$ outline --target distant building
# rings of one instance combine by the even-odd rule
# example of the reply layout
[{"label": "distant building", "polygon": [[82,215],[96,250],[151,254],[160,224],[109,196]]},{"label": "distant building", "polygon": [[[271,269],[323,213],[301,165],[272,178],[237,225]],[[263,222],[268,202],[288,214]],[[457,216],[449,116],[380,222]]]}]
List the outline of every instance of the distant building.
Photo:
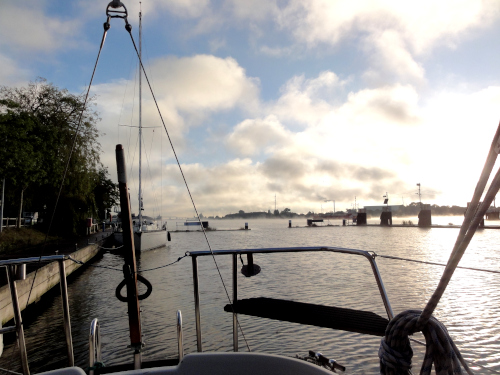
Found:
[{"label": "distant building", "polygon": [[384,211],[382,210],[386,208],[384,207],[388,207],[392,210],[390,211],[394,210],[394,211],[399,209],[405,207],[404,205],[379,205],[375,206],[364,206],[364,209],[367,211]]}]

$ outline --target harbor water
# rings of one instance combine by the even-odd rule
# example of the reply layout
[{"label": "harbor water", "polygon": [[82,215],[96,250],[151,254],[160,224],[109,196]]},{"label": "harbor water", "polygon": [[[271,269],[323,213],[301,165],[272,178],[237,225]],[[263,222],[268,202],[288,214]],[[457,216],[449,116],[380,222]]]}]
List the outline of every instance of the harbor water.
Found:
[{"label": "harbor water", "polygon": [[[292,228],[288,229],[288,219],[271,219],[241,220],[210,220],[210,226],[218,230],[206,232],[212,249],[234,249],[272,247],[334,246],[373,251],[377,254],[446,264],[458,233],[458,228],[414,228],[368,226],[364,227],[342,226],[341,221],[331,222],[332,226],[305,228],[306,219],[293,219]],[[246,278],[240,273],[238,277],[238,298],[270,297],[374,312],[382,317],[387,317],[369,262],[359,256],[318,252],[319,253],[256,254],[253,261],[262,268],[256,277]],[[170,267],[156,268],[174,261],[189,251],[209,249],[202,232],[184,233],[172,233],[172,241],[165,247],[142,253],[138,259],[138,267],[153,286],[153,294],[141,303],[144,341],[144,361],[177,357],[176,311],[181,310],[183,315],[184,349],[186,353],[196,352],[195,319],[191,260],[188,256]],[[445,325],[464,357],[478,374],[491,374],[484,366],[500,372],[500,274],[461,269],[457,269],[434,315]],[[115,288],[122,280],[123,257],[117,252],[107,252],[69,284],[71,321],[76,364],[86,369],[88,365],[88,338],[90,322],[97,317],[101,325],[103,361],[107,366],[132,361],[128,330],[127,305],[115,299]],[[379,337],[239,315],[239,320],[245,339],[239,334],[240,352],[249,350],[291,356],[305,356],[309,350],[319,351],[347,368],[346,374],[376,374],[379,367],[378,357]],[[394,313],[410,309],[422,309],[432,294],[445,267],[377,257],[377,261]],[[222,309],[229,303],[212,256],[199,258],[202,336],[204,351],[232,351],[232,316]],[[66,365],[66,356],[60,297],[54,296],[35,319],[26,325],[25,330],[30,368],[34,373]],[[484,229],[477,232],[461,262],[461,266],[500,271],[500,230]],[[20,369],[19,355],[11,337],[7,337],[0,367],[16,371]],[[217,256],[216,260],[228,291],[232,296],[232,260],[230,256]],[[433,223],[459,225],[463,219],[458,217],[433,217]],[[418,344],[413,344],[415,371],[419,371],[423,350]],[[244,227],[245,221],[249,223],[249,230],[223,231]],[[417,224],[417,218],[394,220],[394,225],[408,219]]]}]

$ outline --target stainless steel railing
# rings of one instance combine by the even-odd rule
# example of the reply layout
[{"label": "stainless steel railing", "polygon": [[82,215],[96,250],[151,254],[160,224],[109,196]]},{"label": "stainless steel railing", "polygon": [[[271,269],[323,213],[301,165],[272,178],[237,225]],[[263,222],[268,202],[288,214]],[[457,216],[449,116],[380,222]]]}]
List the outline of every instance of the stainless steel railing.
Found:
[{"label": "stainless steel railing", "polygon": [[[197,346],[198,352],[202,352],[202,341],[201,324],[200,301],[198,267],[198,257],[217,255],[231,255],[233,263],[232,275],[233,283],[233,301],[237,301],[237,270],[238,266],[237,259],[237,255],[250,254],[259,254],[305,252],[329,252],[340,253],[363,256],[369,261],[373,273],[389,320],[393,318],[393,312],[379,271],[375,259],[375,255],[367,251],[336,247],[300,247],[278,248],[239,249],[235,250],[194,251],[189,253],[192,259],[193,279],[194,293]],[[238,331],[236,314],[233,314],[233,350],[238,352]]]},{"label": "stainless steel railing", "polygon": [[183,340],[182,318],[182,315],[180,310],[178,310],[176,315],[177,325],[177,330],[178,348],[179,362],[182,361],[183,357],[184,357]]},{"label": "stainless steel railing", "polygon": [[[12,302],[15,326],[7,327],[0,329],[0,334],[9,332],[16,331],[21,357],[21,361],[24,375],[29,375],[30,373],[28,362],[24,333],[21,313],[21,309],[19,303],[16,281],[16,269],[23,268],[22,264],[35,263],[44,263],[57,261],[59,266],[60,284],[62,302],[64,326],[69,366],[74,366],[74,359],[70,320],[68,296],[65,266],[64,261],[70,258],[66,255],[53,255],[47,256],[6,260],[0,260],[0,267],[6,267],[8,277],[8,281]],[[18,272],[17,274],[23,274]]]},{"label": "stainless steel railing", "polygon": [[97,363],[101,364],[102,362],[101,342],[100,333],[100,326],[97,318],[94,318],[91,323],[89,337],[89,375],[93,375],[95,367]]}]

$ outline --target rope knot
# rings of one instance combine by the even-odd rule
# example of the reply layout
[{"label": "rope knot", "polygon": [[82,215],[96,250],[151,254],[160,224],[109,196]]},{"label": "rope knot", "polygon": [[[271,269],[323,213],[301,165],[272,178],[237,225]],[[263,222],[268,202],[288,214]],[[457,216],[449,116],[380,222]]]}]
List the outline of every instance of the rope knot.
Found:
[{"label": "rope knot", "polygon": [[[413,353],[410,343],[409,336],[420,330],[418,322],[422,312],[419,310],[408,310],[399,314],[390,321],[386,329],[385,336],[382,340],[379,350],[380,366],[380,373],[384,375],[407,375],[412,366],[411,361]],[[458,374],[462,374],[461,364],[468,374],[473,374],[461,356],[459,351],[453,342],[445,326],[432,316],[427,321],[421,330],[426,340],[426,351],[420,374],[423,375],[430,375],[434,363],[435,372],[437,375]]]}]

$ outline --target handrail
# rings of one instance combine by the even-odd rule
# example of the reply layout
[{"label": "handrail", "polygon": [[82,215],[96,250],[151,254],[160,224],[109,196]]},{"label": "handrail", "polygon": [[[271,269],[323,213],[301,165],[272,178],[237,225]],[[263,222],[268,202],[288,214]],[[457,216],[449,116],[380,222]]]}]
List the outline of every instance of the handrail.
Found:
[{"label": "handrail", "polygon": [[94,373],[96,363],[102,363],[101,341],[100,334],[100,326],[97,318],[94,318],[91,323],[90,327],[89,340],[89,375],[93,375]]},{"label": "handrail", "polygon": [[[21,312],[21,308],[19,302],[16,285],[15,266],[30,263],[50,262],[57,261],[59,266],[61,296],[63,312],[64,327],[67,347],[68,361],[69,366],[74,366],[74,361],[71,328],[69,314],[68,292],[67,287],[64,260],[70,259],[68,255],[53,255],[49,256],[13,259],[7,260],[0,260],[0,267],[5,267],[7,271],[9,288],[11,293],[12,306],[14,315],[15,331],[16,329],[24,375],[30,375],[28,361]],[[11,327],[5,327],[5,329],[11,330]]]},{"label": "handrail", "polygon": [[[197,341],[197,351],[202,353],[201,321],[199,288],[198,267],[197,257],[217,255],[232,255],[233,261],[233,303],[237,302],[237,272],[235,272],[237,260],[237,255],[248,254],[258,254],[302,252],[332,252],[363,256],[369,261],[389,320],[391,320],[394,316],[391,305],[375,260],[375,254],[367,251],[347,248],[324,246],[318,247],[295,247],[273,248],[240,249],[226,250],[200,251],[186,252],[192,259],[194,296],[195,306],[195,314]],[[237,342],[237,324],[233,317],[233,341],[234,351],[238,351]]]},{"label": "handrail", "polygon": [[70,259],[70,255],[52,255],[48,256],[35,257],[25,258],[21,258],[4,260],[0,260],[0,266],[15,265],[17,265],[25,263],[31,263],[50,262]]}]

